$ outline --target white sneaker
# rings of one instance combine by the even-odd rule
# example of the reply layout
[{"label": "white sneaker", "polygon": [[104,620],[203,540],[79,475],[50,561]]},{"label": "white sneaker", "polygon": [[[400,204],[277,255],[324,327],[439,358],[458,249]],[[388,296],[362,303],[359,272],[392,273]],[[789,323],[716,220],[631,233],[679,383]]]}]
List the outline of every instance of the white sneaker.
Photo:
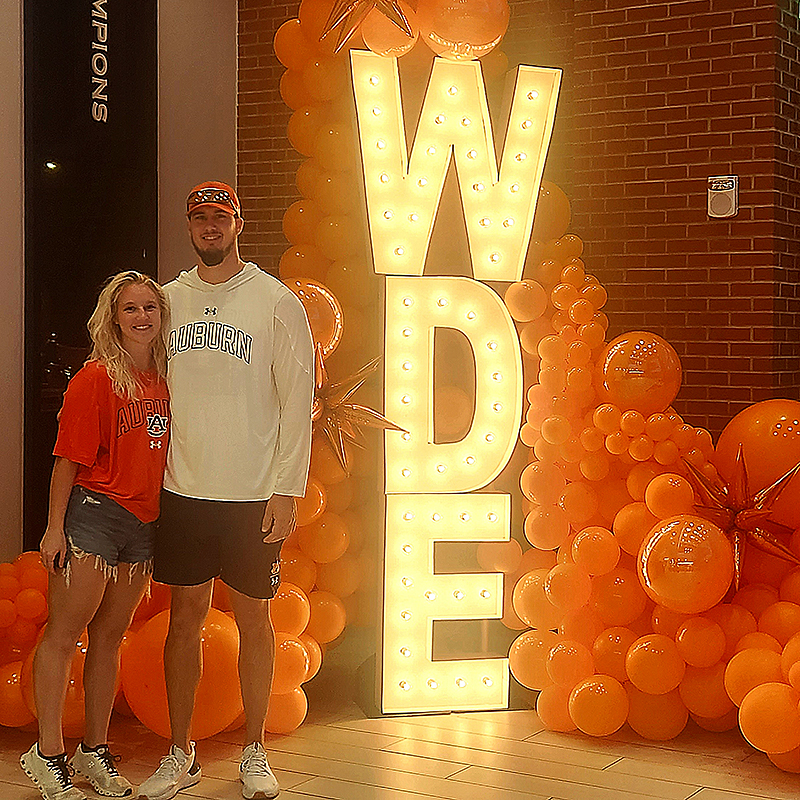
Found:
[{"label": "white sneaker", "polygon": [[70,763],[76,774],[86,778],[96,791],[102,795],[114,797],[130,797],[133,793],[133,788],[130,782],[118,773],[114,762],[120,758],[111,754],[107,745],[102,745],[94,750],[84,750],[81,743],[77,748]]},{"label": "white sneaker", "polygon": [[260,798],[269,799],[277,797],[279,793],[278,783],[269,765],[266,753],[259,742],[254,742],[243,750],[239,771],[241,780],[243,784],[242,794],[246,799]]},{"label": "white sneaker", "polygon": [[45,800],[88,800],[87,796],[73,785],[71,779],[72,769],[67,762],[66,753],[51,757],[45,757],[40,754],[36,742],[30,749],[20,757],[21,766],[37,787]]},{"label": "white sneaker", "polygon": [[195,743],[190,741],[190,752],[186,753],[176,745],[172,745],[167,756],[163,757],[158,768],[139,788],[137,797],[152,800],[167,800],[175,796],[180,790],[197,784],[201,777],[201,768],[195,757]]}]

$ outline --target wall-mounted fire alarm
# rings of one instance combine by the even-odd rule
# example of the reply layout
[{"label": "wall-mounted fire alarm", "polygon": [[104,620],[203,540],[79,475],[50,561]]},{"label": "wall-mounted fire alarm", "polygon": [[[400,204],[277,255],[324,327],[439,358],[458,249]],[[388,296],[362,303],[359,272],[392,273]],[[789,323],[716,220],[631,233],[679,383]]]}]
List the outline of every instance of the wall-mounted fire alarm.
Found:
[{"label": "wall-mounted fire alarm", "polygon": [[707,195],[707,213],[710,218],[725,218],[735,216],[738,211],[738,175],[729,175],[725,176],[708,176]]}]

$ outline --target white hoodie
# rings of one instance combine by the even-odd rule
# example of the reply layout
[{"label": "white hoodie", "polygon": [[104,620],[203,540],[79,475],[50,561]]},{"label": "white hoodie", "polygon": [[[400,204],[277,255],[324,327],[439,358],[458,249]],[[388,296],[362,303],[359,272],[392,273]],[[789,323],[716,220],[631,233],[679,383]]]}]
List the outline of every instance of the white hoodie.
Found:
[{"label": "white hoodie", "polygon": [[239,273],[221,284],[210,284],[199,278],[197,266],[164,286],[171,304],[171,326],[168,345],[172,430],[164,484],[166,490],[192,498],[235,501],[267,500],[272,494],[302,496],[305,490],[311,446],[311,406],[313,395],[313,347],[308,322],[301,302],[288,288],[250,262]]}]

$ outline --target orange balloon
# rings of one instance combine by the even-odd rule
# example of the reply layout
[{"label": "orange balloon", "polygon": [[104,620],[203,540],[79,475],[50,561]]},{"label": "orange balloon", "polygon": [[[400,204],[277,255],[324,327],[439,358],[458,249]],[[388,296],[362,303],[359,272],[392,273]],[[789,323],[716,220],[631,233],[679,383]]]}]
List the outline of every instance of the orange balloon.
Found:
[{"label": "orange balloon", "polygon": [[745,696],[755,687],[768,682],[783,682],[784,678],[781,671],[781,655],[769,649],[749,648],[735,654],[726,665],[724,676],[724,684],[728,695],[735,705],[740,706]]},{"label": "orange balloon", "polygon": [[544,630],[538,631],[527,631],[517,637],[511,645],[509,651],[509,667],[512,674],[517,681],[529,689],[540,690],[553,683],[547,671],[546,665],[548,653],[560,640],[557,634],[551,631]]},{"label": "orange balloon", "polygon": [[594,666],[591,652],[586,646],[577,641],[563,640],[552,647],[546,658],[546,670],[552,681],[556,684],[570,690],[582,680],[594,674]]},{"label": "orange balloon", "polygon": [[713,732],[723,732],[732,730],[738,726],[738,709],[734,706],[727,712],[721,716],[716,718],[705,718],[690,712],[690,716],[697,725],[705,730]]},{"label": "orange balloon", "polygon": [[45,568],[38,562],[34,565],[29,564],[19,570],[18,578],[20,589],[31,588],[38,590],[46,598],[48,594],[49,574]]},{"label": "orange balloon", "polygon": [[610,675],[622,683],[628,680],[628,676],[625,664],[627,653],[631,646],[637,638],[636,634],[627,627],[610,627],[597,636],[592,646],[592,654],[596,669],[599,673]]},{"label": "orange balloon", "polygon": [[397,26],[380,11],[375,9],[369,12],[359,28],[360,33],[366,46],[373,52],[381,56],[398,58],[413,48],[418,39],[419,31],[415,13],[412,8],[401,0],[398,4],[402,10],[408,22],[412,32],[411,36]]},{"label": "orange balloon", "polygon": [[353,258],[345,261],[335,262],[328,270],[324,279],[325,284],[342,303],[343,305],[361,308],[368,308],[375,302],[376,294],[376,277],[367,267],[361,259]]},{"label": "orange balloon", "polygon": [[523,280],[511,284],[505,292],[504,301],[512,318],[518,322],[526,323],[540,318],[546,309],[547,305],[547,294],[539,282],[532,280]]},{"label": "orange balloon", "polygon": [[755,632],[757,628],[756,621],[752,614],[742,607],[735,604],[722,603],[705,612],[704,616],[720,625],[726,637],[726,649],[723,657],[724,661],[728,661],[735,651],[737,644],[744,635]]},{"label": "orange balloon", "polygon": [[15,599],[21,587],[18,579],[15,574],[5,574],[0,576],[0,599],[12,601]]},{"label": "orange balloon", "polygon": [[470,60],[487,55],[501,40],[507,29],[510,11],[507,0],[432,0],[427,0],[417,6],[417,18],[421,38],[435,54],[451,60]]},{"label": "orange balloon", "polygon": [[310,617],[306,632],[315,639],[322,644],[330,643],[339,636],[345,628],[346,620],[346,612],[341,600],[329,592],[319,590],[313,592],[309,595]]},{"label": "orange balloon", "polygon": [[575,730],[576,726],[569,714],[569,704],[570,690],[558,685],[550,685],[541,690],[536,697],[535,708],[540,721],[546,730],[562,732],[569,732]]},{"label": "orange balloon", "polygon": [[800,568],[795,567],[781,581],[779,589],[779,595],[781,600],[787,601],[795,603],[800,603]]},{"label": "orange balloon", "polygon": [[280,557],[281,581],[296,586],[307,594],[313,589],[316,581],[318,568],[315,562],[298,549],[284,544]]},{"label": "orange balloon", "polygon": [[281,582],[277,592],[270,602],[270,616],[275,630],[297,636],[304,632],[310,619],[310,607],[309,600],[305,592],[298,587],[287,582]]},{"label": "orange balloon", "polygon": [[645,609],[647,598],[639,583],[637,576],[633,571],[622,567],[618,567],[608,573],[593,578],[590,606],[608,626],[624,626],[634,621]]},{"label": "orange balloon", "polygon": [[350,596],[359,588],[362,579],[363,567],[356,557],[347,552],[334,561],[319,565],[316,586],[320,589],[331,593],[342,599]]},{"label": "orange balloon", "polygon": [[633,502],[625,505],[618,511],[614,518],[612,527],[619,547],[627,553],[633,555],[637,554],[649,532],[658,520],[649,510],[644,502]]},{"label": "orange balloon", "polygon": [[14,559],[13,563],[17,571],[17,575],[20,576],[26,569],[31,568],[43,569],[41,562],[41,556],[38,550],[23,551]]},{"label": "orange balloon", "polygon": [[302,199],[292,203],[284,214],[282,224],[284,235],[293,245],[313,245],[316,229],[323,216],[314,202],[306,199]]},{"label": "orange balloon", "polygon": [[606,528],[597,526],[590,526],[578,532],[572,541],[571,552],[575,564],[583,568],[591,575],[602,575],[606,574],[616,567],[619,561],[620,548],[612,532]]},{"label": "orange balloon", "polygon": [[769,634],[776,638],[783,647],[788,641],[800,631],[800,605],[785,601],[778,601],[767,608],[762,612],[758,620],[758,630]]},{"label": "orange balloon", "polygon": [[[151,580],[149,586],[149,590],[141,600],[134,614],[133,622],[138,623],[146,621],[160,612],[169,608],[171,599],[171,588],[167,585]],[[225,585],[220,581],[215,581],[215,591],[224,591],[216,589],[216,584]],[[223,610],[230,610],[229,604],[228,608]]]},{"label": "orange balloon", "polygon": [[681,384],[681,365],[677,353],[667,341],[653,333],[640,331],[623,334],[610,342],[598,358],[598,368],[599,392],[602,399],[617,406],[623,411],[631,409],[638,411],[646,417],[658,412],[663,412],[675,399]]},{"label": "orange balloon", "polygon": [[30,620],[37,624],[42,622],[47,618],[48,610],[47,601],[45,597],[38,589],[30,588],[25,588],[20,591],[14,602],[17,613],[20,617]]},{"label": "orange balloon", "polygon": [[582,681],[572,690],[569,701],[569,712],[578,729],[591,736],[606,736],[618,730],[626,720],[629,708],[628,696],[622,684],[612,677],[605,675],[596,675]]},{"label": "orange balloon", "polygon": [[783,648],[781,655],[781,669],[784,680],[788,680],[790,670],[794,664],[800,662],[800,634],[796,634],[789,640]]},{"label": "orange balloon", "polygon": [[737,653],[750,648],[754,648],[770,650],[781,655],[782,648],[779,642],[772,636],[768,634],[756,631],[746,634],[740,638],[735,647],[735,652]]},{"label": "orange balloon", "polygon": [[691,713],[709,719],[719,718],[728,713],[734,706],[726,691],[724,683],[725,665],[722,661],[710,667],[702,668],[687,666],[684,677],[679,687],[681,698]]},{"label": "orange balloon", "polygon": [[276,57],[287,69],[301,70],[313,56],[313,48],[306,38],[301,28],[300,19],[294,18],[283,23],[276,32],[273,42]]},{"label": "orange balloon", "polygon": [[674,738],[685,728],[689,714],[676,689],[657,695],[645,693],[630,683],[625,685],[629,703],[627,722],[642,738],[658,741],[666,741]]},{"label": "orange balloon", "polygon": [[319,564],[329,563],[341,557],[347,549],[349,541],[349,535],[344,521],[337,515],[330,512],[326,512],[309,525],[298,529],[298,542],[302,552]]},{"label": "orange balloon", "polygon": [[358,255],[363,248],[363,237],[362,232],[357,221],[350,216],[342,214],[334,214],[322,217],[314,232],[314,243],[323,254],[334,262],[347,260]]},{"label": "orange balloon", "polygon": [[305,647],[309,658],[309,665],[305,676],[303,682],[310,680],[317,674],[321,666],[323,657],[323,653],[321,645],[312,637],[308,633],[303,633],[298,637]]},{"label": "orange balloon", "polygon": [[570,531],[570,521],[568,515],[560,506],[548,504],[534,507],[526,516],[524,524],[524,533],[528,542],[536,548],[543,550],[553,550],[559,547],[567,541]]},{"label": "orange balloon", "polygon": [[545,593],[544,585],[549,571],[544,569],[535,569],[520,577],[514,586],[512,598],[515,612],[528,626],[541,630],[552,630],[558,627],[564,615],[563,611],[552,604]]},{"label": "orange balloon", "polygon": [[640,690],[654,695],[667,693],[678,687],[685,674],[686,666],[674,641],[660,634],[650,634],[637,639],[629,648],[625,662],[627,673],[632,683]]},{"label": "orange balloon", "polygon": [[314,341],[322,346],[323,355],[327,356],[337,347],[342,337],[344,324],[341,306],[331,292],[319,282],[298,278],[293,278],[285,282],[287,287],[295,293],[300,299],[306,312]]},{"label": "orange balloon", "polygon": [[301,498],[297,498],[296,503],[296,514],[297,526],[300,527],[308,525],[319,517],[325,511],[327,504],[327,493],[324,484],[317,478],[310,476],[307,485],[305,495]]},{"label": "orange balloon", "polygon": [[800,713],[798,707],[800,692],[785,683],[763,683],[752,689],[744,698],[739,710],[739,721],[742,734],[753,747],[768,753],[784,753],[800,746]]},{"label": "orange balloon", "polygon": [[311,473],[326,485],[335,484],[344,480],[347,475],[338,458],[329,445],[323,438],[315,437],[312,443],[311,463],[310,468]]},{"label": "orange balloon", "polygon": [[0,725],[8,727],[22,727],[33,722],[35,717],[28,707],[23,696],[21,681],[21,675],[24,663],[20,661],[14,661],[0,666]]},{"label": "orange balloon", "polygon": [[726,637],[721,627],[714,622],[704,617],[692,617],[684,622],[677,631],[675,639],[679,654],[687,664],[697,667],[710,667],[722,659],[726,648]]},{"label": "orange balloon", "polygon": [[723,531],[711,522],[700,517],[686,514],[666,519],[652,529],[640,549],[637,561],[637,570],[647,593],[655,602],[682,613],[701,613],[720,602],[729,588],[733,575],[733,554],[731,546]]},{"label": "orange balloon", "polygon": [[776,766],[783,771],[793,773],[800,773],[800,746],[799,746],[785,753],[768,753],[767,755],[770,761]]},{"label": "orange balloon", "polygon": [[11,599],[2,598],[0,601],[0,629],[6,629],[10,627],[17,618],[17,611],[14,603]]},{"label": "orange balloon", "polygon": [[293,245],[284,252],[280,259],[278,268],[280,277],[284,282],[296,279],[319,279],[326,274],[332,262],[321,253],[315,246],[308,244]]},{"label": "orange balloon", "polygon": [[288,734],[300,726],[305,718],[308,710],[308,704],[307,697],[302,688],[299,687],[285,694],[271,694],[269,702],[269,706],[265,723],[265,729],[269,732],[275,734]]},{"label": "orange balloon", "polygon": [[[202,629],[201,638],[203,662],[203,671],[197,692],[191,734],[194,739],[205,738],[225,730],[243,711],[238,676],[238,632],[235,622],[223,612],[211,607]],[[128,705],[142,723],[161,736],[169,737],[170,731],[163,666],[163,649],[169,623],[169,612],[162,612],[146,622],[131,638],[131,642],[122,653],[121,663],[122,683]]]},{"label": "orange balloon", "polygon": [[[586,606],[575,611],[569,612],[563,617],[558,629],[559,634],[566,639],[577,641],[584,644],[587,648],[591,648],[595,640],[604,630],[604,625],[599,616]],[[606,670],[598,670],[603,672]]]},{"label": "orange balloon", "polygon": [[671,610],[663,606],[657,605],[653,608],[651,615],[651,624],[654,632],[662,634],[674,639],[680,627],[686,620],[691,618],[691,615],[682,614]]},{"label": "orange balloon", "polygon": [[749,584],[739,589],[734,596],[732,602],[749,610],[753,615],[757,619],[766,608],[781,599],[790,599],[780,597],[778,589],[773,586],[765,584]]},{"label": "orange balloon", "polygon": [[276,633],[275,644],[274,671],[272,687],[272,692],[276,694],[283,694],[297,688],[306,678],[310,665],[310,658],[305,646],[299,638],[283,633]]},{"label": "orange balloon", "polygon": [[520,476],[520,486],[525,497],[535,503],[542,505],[549,505],[556,502],[566,487],[566,481],[560,469],[554,465],[538,461],[534,461],[525,467]]},{"label": "orange balloon", "polygon": [[690,513],[693,509],[695,500],[693,488],[685,478],[671,473],[664,473],[653,478],[649,483],[645,492],[645,501],[648,508],[655,516],[661,519],[665,519],[674,515]]},{"label": "orange balloon", "polygon": [[591,596],[592,586],[592,581],[588,573],[581,567],[573,563],[561,563],[552,568],[546,577],[544,586],[546,594],[551,603],[562,610],[573,611],[585,606]]}]

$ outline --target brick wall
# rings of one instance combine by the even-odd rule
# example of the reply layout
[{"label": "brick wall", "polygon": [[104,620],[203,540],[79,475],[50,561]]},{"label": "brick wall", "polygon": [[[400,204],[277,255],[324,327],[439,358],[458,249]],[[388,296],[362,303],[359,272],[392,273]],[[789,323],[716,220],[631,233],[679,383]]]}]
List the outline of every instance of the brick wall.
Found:
[{"label": "brick wall", "polygon": [[[663,335],[677,350],[684,366],[684,383],[675,407],[691,422],[717,433],[737,410],[770,396],[798,397],[800,381],[798,330],[799,315],[797,250],[800,231],[798,154],[798,0],[564,0],[511,0],[512,21],[503,46],[511,62],[564,68],[562,95],[546,176],[567,190],[573,205],[572,231],[584,239],[587,270],[596,274],[609,291],[610,335],[643,328]],[[282,22],[297,14],[298,4],[271,0],[240,0],[239,185],[249,222],[242,239],[245,254],[272,270],[287,245],[280,228],[283,212],[298,195],[293,178],[300,160],[285,138],[289,112],[280,99],[278,83],[283,70],[272,51],[272,36]],[[706,178],[718,174],[739,174],[740,208],[737,217],[713,221],[706,214]]]}]

